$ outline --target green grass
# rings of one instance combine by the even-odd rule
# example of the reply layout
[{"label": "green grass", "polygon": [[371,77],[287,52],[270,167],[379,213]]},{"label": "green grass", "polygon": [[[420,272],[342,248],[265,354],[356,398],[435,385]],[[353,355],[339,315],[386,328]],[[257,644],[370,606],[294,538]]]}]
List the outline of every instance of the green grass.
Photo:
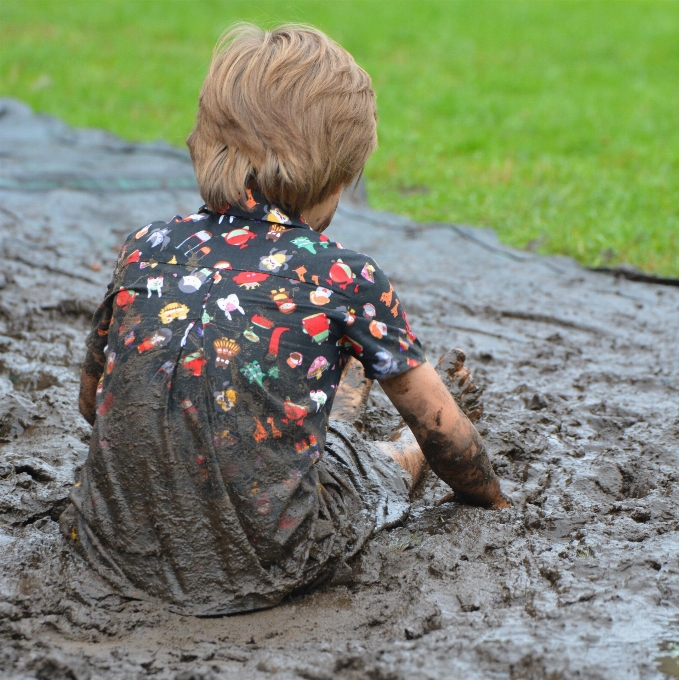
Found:
[{"label": "green grass", "polygon": [[638,2],[480,0],[348,1],[231,0],[0,0],[0,93],[24,99],[38,110],[64,117],[70,124],[103,127],[130,139],[166,139],[180,146],[193,125],[198,91],[215,41],[227,23],[240,18],[266,24],[292,20],[314,23],[343,44],[372,75],[378,96],[380,147],[366,169],[371,206],[406,214],[423,221],[441,220],[493,227],[505,243],[542,252],[570,254],[589,266],[624,262],[665,275],[679,275],[678,205],[679,166],[679,2],[646,0]]}]

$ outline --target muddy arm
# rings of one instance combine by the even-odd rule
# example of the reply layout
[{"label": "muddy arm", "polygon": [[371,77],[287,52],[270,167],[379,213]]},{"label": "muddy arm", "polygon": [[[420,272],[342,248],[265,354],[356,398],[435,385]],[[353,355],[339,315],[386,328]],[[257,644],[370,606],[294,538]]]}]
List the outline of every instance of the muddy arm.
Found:
[{"label": "muddy arm", "polygon": [[435,473],[455,491],[457,497],[466,502],[488,508],[509,507],[510,503],[504,498],[500,490],[499,480],[493,469],[480,436],[472,424],[462,413],[431,364],[425,363],[398,376],[381,382],[381,386],[414,434],[426,459]]},{"label": "muddy arm", "polygon": [[88,349],[86,357],[82,368],[80,385],[79,400],[79,408],[80,412],[90,425],[93,425],[96,417],[96,389],[104,368],[105,356],[94,352]]}]

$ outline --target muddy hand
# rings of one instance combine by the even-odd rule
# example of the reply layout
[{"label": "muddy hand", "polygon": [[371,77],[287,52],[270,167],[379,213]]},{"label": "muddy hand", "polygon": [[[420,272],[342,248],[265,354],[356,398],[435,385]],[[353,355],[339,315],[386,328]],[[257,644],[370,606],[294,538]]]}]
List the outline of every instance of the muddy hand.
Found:
[{"label": "muddy hand", "polygon": [[477,422],[483,414],[484,408],[480,400],[483,389],[476,386],[470,369],[465,365],[466,355],[462,349],[456,348],[443,355],[436,366],[436,370],[459,407],[471,422]]}]

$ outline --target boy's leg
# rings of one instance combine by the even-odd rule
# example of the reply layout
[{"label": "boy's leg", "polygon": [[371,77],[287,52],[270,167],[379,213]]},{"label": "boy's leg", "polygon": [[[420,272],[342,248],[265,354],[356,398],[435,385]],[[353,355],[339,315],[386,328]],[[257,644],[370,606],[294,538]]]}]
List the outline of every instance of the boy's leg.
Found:
[{"label": "boy's leg", "polygon": [[[343,372],[333,405],[331,416],[351,422],[355,422],[361,415],[365,407],[372,385],[373,381],[366,378],[363,367],[359,361],[352,357],[347,364]],[[425,459],[411,431],[406,425],[402,424],[394,430],[388,442],[372,442],[380,449],[411,474],[414,485],[419,480],[425,464]]]},{"label": "boy's leg", "polygon": [[351,356],[343,371],[333,404],[331,413],[331,417],[345,420],[352,423],[356,422],[361,416],[366,404],[373,382],[365,377],[363,365],[356,359]]},{"label": "boy's leg", "polygon": [[411,430],[404,423],[393,431],[389,441],[385,442],[381,441],[373,442],[381,451],[390,457],[409,473],[412,478],[413,486],[417,484],[425,467],[426,460]]}]

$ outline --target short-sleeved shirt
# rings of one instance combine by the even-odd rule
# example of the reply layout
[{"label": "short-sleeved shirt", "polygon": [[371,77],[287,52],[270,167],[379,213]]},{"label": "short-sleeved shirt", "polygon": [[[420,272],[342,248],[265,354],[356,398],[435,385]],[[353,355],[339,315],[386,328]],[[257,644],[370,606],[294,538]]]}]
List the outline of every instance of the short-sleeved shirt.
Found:
[{"label": "short-sleeved shirt", "polygon": [[[153,553],[182,536],[163,538],[163,515],[183,505],[208,508],[218,499],[220,520],[210,511],[199,524],[216,522],[241,538],[243,554],[254,552],[262,569],[300,570],[308,556],[294,554],[301,535],[309,531],[319,483],[311,471],[322,458],[330,411],[347,357],[356,356],[370,379],[392,378],[425,361],[422,347],[410,328],[404,308],[386,276],[372,257],[347,249],[312,230],[299,216],[288,216],[256,193],[248,193],[248,210],[231,206],[220,214],[201,208],[196,214],[147,225],[131,234],[121,251],[108,294],[96,313],[87,346],[107,358],[98,390],[92,463],[84,469],[83,486],[72,493],[76,505],[91,527],[122,553]],[[121,485],[116,478],[116,466],[135,468],[134,479]],[[213,536],[221,527],[184,527],[185,532]],[[117,529],[132,521],[133,530],[126,537]],[[170,524],[181,534],[175,517]]]}]

